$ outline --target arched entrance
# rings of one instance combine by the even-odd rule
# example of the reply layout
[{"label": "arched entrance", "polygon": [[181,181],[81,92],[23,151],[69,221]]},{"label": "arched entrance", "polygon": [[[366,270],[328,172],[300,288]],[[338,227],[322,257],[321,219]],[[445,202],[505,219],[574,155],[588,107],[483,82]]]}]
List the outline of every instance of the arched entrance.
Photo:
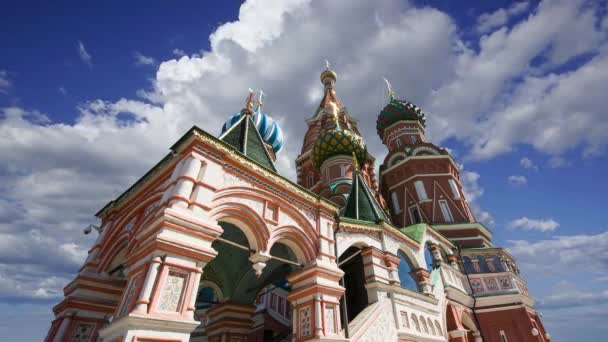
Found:
[{"label": "arched entrance", "polygon": [[[196,302],[196,318],[202,323],[192,334],[192,341],[246,341],[251,342],[276,341],[286,338],[291,332],[291,307],[286,297],[291,289],[286,277],[300,268],[296,254],[288,245],[279,241],[275,242],[267,254],[261,254],[252,248],[247,236],[235,223],[219,222],[224,232],[211,246],[218,252],[216,257],[204,267]],[[257,273],[253,264],[260,266]]]},{"label": "arched entrance", "polygon": [[348,322],[344,322],[344,317],[342,317],[343,325],[352,321],[368,304],[368,298],[367,291],[365,287],[366,280],[364,270],[363,259],[361,255],[361,248],[354,246],[350,246],[339,258],[339,267],[344,273],[344,279],[345,294],[343,298],[347,310],[348,318]]}]

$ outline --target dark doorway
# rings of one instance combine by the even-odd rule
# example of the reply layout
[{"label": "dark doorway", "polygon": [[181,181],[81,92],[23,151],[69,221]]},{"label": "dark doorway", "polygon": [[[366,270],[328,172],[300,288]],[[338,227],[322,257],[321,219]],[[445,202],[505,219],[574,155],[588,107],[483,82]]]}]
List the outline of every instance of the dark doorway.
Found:
[{"label": "dark doorway", "polygon": [[[340,267],[344,272],[344,281],[345,291],[344,300],[346,304],[348,316],[348,321],[351,322],[368,304],[368,300],[367,291],[364,285],[366,283],[363,264],[363,259],[360,253],[362,251],[357,247],[350,247],[339,258]],[[345,320],[343,316],[341,320]]]}]

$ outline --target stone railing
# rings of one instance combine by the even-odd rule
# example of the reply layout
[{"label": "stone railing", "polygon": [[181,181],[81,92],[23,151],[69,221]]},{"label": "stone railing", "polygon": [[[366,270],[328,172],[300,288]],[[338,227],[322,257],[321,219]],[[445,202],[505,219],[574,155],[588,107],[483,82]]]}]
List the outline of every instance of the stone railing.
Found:
[{"label": "stone railing", "polygon": [[527,296],[528,292],[524,282],[512,272],[501,272],[499,273],[493,273],[473,274],[469,275],[470,282],[472,291],[475,296],[484,295],[490,295],[508,293],[523,293]]},{"label": "stone railing", "polygon": [[451,266],[445,264],[440,267],[441,271],[441,276],[445,285],[456,289],[468,294],[471,294],[471,290],[466,276],[457,269]]}]

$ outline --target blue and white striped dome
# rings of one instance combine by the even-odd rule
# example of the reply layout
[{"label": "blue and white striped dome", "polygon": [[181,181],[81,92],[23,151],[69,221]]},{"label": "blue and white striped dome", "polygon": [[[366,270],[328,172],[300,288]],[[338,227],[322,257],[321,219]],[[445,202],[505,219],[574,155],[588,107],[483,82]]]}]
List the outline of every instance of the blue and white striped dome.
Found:
[{"label": "blue and white striped dome", "polygon": [[[267,115],[258,110],[253,115],[252,119],[257,129],[264,141],[272,146],[275,153],[281,149],[283,145],[283,134],[277,122]],[[222,128],[222,134],[235,124],[241,117],[241,113],[238,113],[231,116],[225,123]]]}]

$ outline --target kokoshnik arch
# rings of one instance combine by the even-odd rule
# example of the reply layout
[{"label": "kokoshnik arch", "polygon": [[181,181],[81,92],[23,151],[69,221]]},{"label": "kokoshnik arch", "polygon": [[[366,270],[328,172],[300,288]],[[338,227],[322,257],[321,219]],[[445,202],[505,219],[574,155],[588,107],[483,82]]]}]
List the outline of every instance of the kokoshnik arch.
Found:
[{"label": "kokoshnik arch", "polygon": [[164,342],[201,341],[220,342],[297,341],[442,341],[477,342],[550,341],[550,337],[544,328],[512,256],[506,250],[492,246],[492,233],[475,219],[462,190],[459,168],[446,150],[425,140],[425,114],[411,102],[397,99],[389,86],[389,102],[378,114],[377,133],[388,150],[377,180],[374,170],[375,158],[368,153],[357,124],[336,96],[336,73],[328,68],[320,74],[325,95],[308,124],[300,156],[296,159],[297,185],[279,175],[273,164],[283,144],[283,134],[277,122],[262,112],[261,96],[256,104],[250,92],[244,109],[228,118],[217,138],[194,126],[171,148],[171,152],[130,188],[96,214],[102,220],[99,235],[77,277],[64,288],[65,298],[53,309],[55,316],[45,341]]}]

